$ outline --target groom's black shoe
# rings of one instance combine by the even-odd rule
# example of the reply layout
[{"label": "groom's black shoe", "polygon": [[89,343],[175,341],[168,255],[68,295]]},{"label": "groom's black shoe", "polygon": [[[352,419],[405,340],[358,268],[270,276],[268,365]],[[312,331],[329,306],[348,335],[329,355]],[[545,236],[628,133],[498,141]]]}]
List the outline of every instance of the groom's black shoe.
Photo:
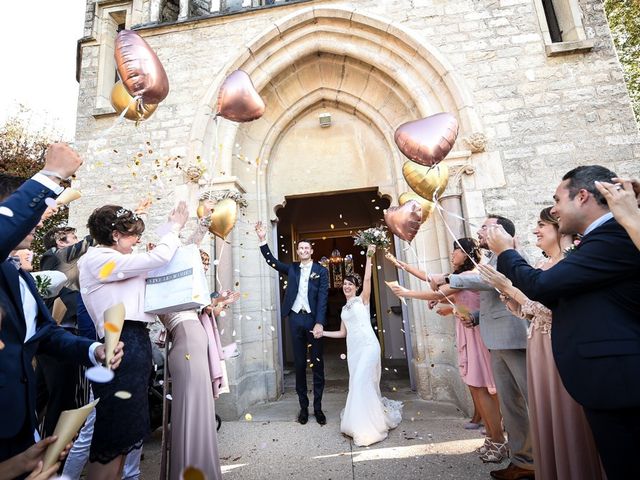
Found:
[{"label": "groom's black shoe", "polygon": [[326,417],[322,411],[320,410],[315,410],[314,413],[317,423],[321,425],[325,425],[327,422]]},{"label": "groom's black shoe", "polygon": [[301,408],[301,409],[298,416],[298,422],[303,425],[307,423],[309,415],[308,410],[307,408]]}]

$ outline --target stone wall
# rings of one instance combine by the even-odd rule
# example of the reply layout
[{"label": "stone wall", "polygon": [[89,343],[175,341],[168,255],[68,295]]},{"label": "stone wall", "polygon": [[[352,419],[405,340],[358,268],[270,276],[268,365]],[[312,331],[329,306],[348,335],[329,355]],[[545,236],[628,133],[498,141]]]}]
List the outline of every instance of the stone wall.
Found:
[{"label": "stone wall", "polygon": [[[139,30],[163,62],[171,83],[171,92],[148,123],[119,125],[110,130],[116,116],[96,111],[96,88],[99,71],[99,39],[88,39],[83,44],[76,144],[88,161],[78,176],[84,202],[72,209],[70,223],[81,228],[92,208],[111,201],[132,207],[138,197],[151,191],[158,198],[152,210],[151,226],[157,225],[175,199],[172,186],[183,182],[179,174],[159,185],[151,181],[154,160],[175,156],[194,162],[194,140],[217,145],[238,142],[239,147],[258,141],[248,128],[242,127],[237,137],[221,134],[216,143],[206,139],[195,117],[228,68],[241,54],[249,66],[252,55],[243,53],[263,34],[270,31],[263,43],[278,37],[284,19],[299,12],[339,6],[336,15],[359,20],[363,37],[374,33],[379,18],[389,22],[385,44],[367,53],[380,56],[377,64],[365,68],[386,68],[391,61],[384,49],[394,45],[406,49],[402,35],[409,34],[437,52],[452,69],[431,80],[435,88],[454,75],[469,93],[459,95],[466,109],[472,110],[479,120],[479,132],[487,136],[486,147],[468,157],[476,172],[462,178],[464,212],[477,223],[487,211],[512,217],[528,251],[533,254],[531,229],[540,209],[550,204],[553,191],[563,173],[579,164],[602,163],[622,175],[636,174],[640,151],[640,140],[620,67],[610,37],[601,1],[581,0],[585,31],[594,44],[590,52],[548,57],[546,52],[534,0],[399,0],[384,2],[365,0],[347,2],[318,1],[280,6],[156,28],[149,26]],[[427,398],[465,402],[465,389],[458,380],[452,323],[417,311],[412,312],[415,331],[416,364],[420,393]],[[277,340],[251,337],[245,345],[250,354],[230,368],[239,392],[236,405],[224,407],[229,415],[277,394]],[[247,289],[259,292],[234,310],[234,323],[226,331],[237,330],[237,340],[248,315],[261,311],[261,304],[272,304],[275,295],[267,273],[256,266],[261,261],[252,242],[244,242],[246,225],[233,234],[233,262],[243,273],[229,275]],[[428,252],[428,269],[446,269],[449,240],[441,222],[430,220],[417,244],[420,252]],[[250,205],[247,216],[253,219],[266,213],[257,209],[258,197],[266,195],[235,162],[212,170],[241,177]],[[416,79],[414,92],[389,82],[386,87],[425,105],[438,100],[423,85],[424,79]],[[151,1],[134,0],[132,25],[149,23]],[[266,84],[272,109],[288,102],[285,91],[275,91]],[[86,33],[89,37],[97,32],[93,4],[88,2]],[[343,23],[323,19],[329,32],[344,30]],[[295,76],[298,63],[292,62],[285,67]],[[469,148],[461,139],[456,146],[458,153]],[[142,160],[134,177],[131,172],[137,158]],[[412,104],[400,116],[418,107]],[[402,67],[392,66],[400,76]],[[287,21],[295,28],[296,18]],[[255,76],[263,75],[257,65]],[[273,47],[286,50],[286,44]],[[313,142],[304,147],[314,150]]]}]

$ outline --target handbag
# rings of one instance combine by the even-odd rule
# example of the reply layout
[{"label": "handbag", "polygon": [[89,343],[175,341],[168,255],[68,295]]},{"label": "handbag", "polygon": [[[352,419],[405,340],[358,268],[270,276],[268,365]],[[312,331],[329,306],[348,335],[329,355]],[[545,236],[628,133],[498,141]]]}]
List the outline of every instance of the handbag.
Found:
[{"label": "handbag", "polygon": [[144,312],[154,314],[161,314],[201,308],[210,304],[209,289],[199,251],[196,245],[192,244],[178,248],[169,263],[149,273],[146,280]]}]

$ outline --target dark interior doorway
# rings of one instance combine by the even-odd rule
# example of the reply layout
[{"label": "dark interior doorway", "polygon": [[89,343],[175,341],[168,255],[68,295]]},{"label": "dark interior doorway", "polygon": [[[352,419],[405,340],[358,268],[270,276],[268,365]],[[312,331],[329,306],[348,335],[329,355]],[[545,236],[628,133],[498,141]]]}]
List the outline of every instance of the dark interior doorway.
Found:
[{"label": "dark interior doorway", "polygon": [[[357,231],[384,223],[383,211],[390,206],[390,199],[381,196],[376,188],[353,191],[287,197],[285,205],[275,212],[278,216],[277,233],[277,257],[286,263],[296,261],[295,248],[298,239],[305,238],[312,242],[314,261],[323,263],[330,270],[330,283],[326,330],[336,330],[340,328],[340,316],[345,300],[341,285],[342,276],[350,263],[354,271],[362,276],[364,272],[364,250],[353,243],[353,236]],[[393,316],[387,298],[381,269],[375,268],[373,274],[373,284],[371,302],[372,327],[377,333],[383,353],[383,385],[408,384],[409,377],[406,358],[394,358],[389,354],[385,355],[385,327],[389,315]],[[347,353],[345,339],[324,339],[325,376],[327,389],[344,388],[348,382],[347,362],[342,355]],[[286,318],[282,325],[282,350],[285,390],[294,389],[293,359],[288,326]],[[286,277],[280,279],[280,294],[284,292]],[[384,261],[381,252],[377,262],[378,266]],[[402,326],[399,317],[398,330]]]}]

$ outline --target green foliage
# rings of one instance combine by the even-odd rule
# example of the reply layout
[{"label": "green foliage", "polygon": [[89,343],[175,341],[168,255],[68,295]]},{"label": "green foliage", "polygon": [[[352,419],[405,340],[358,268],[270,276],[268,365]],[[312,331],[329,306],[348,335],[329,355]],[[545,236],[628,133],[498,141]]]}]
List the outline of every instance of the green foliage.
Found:
[{"label": "green foliage", "polygon": [[[9,118],[0,128],[0,172],[27,178],[41,170],[44,164],[44,156],[47,146],[51,143],[60,140],[60,135],[41,129],[33,129],[29,127],[28,113],[23,110],[18,114]],[[61,225],[65,225],[68,217],[68,210],[64,208],[43,222],[44,226],[37,229],[31,248],[34,252],[34,269],[38,268],[40,255],[45,251],[42,240],[44,235],[50,228]]]},{"label": "green foliage", "polygon": [[604,3],[615,46],[625,74],[625,78],[628,88],[636,118],[640,123],[640,0],[605,0]]}]

